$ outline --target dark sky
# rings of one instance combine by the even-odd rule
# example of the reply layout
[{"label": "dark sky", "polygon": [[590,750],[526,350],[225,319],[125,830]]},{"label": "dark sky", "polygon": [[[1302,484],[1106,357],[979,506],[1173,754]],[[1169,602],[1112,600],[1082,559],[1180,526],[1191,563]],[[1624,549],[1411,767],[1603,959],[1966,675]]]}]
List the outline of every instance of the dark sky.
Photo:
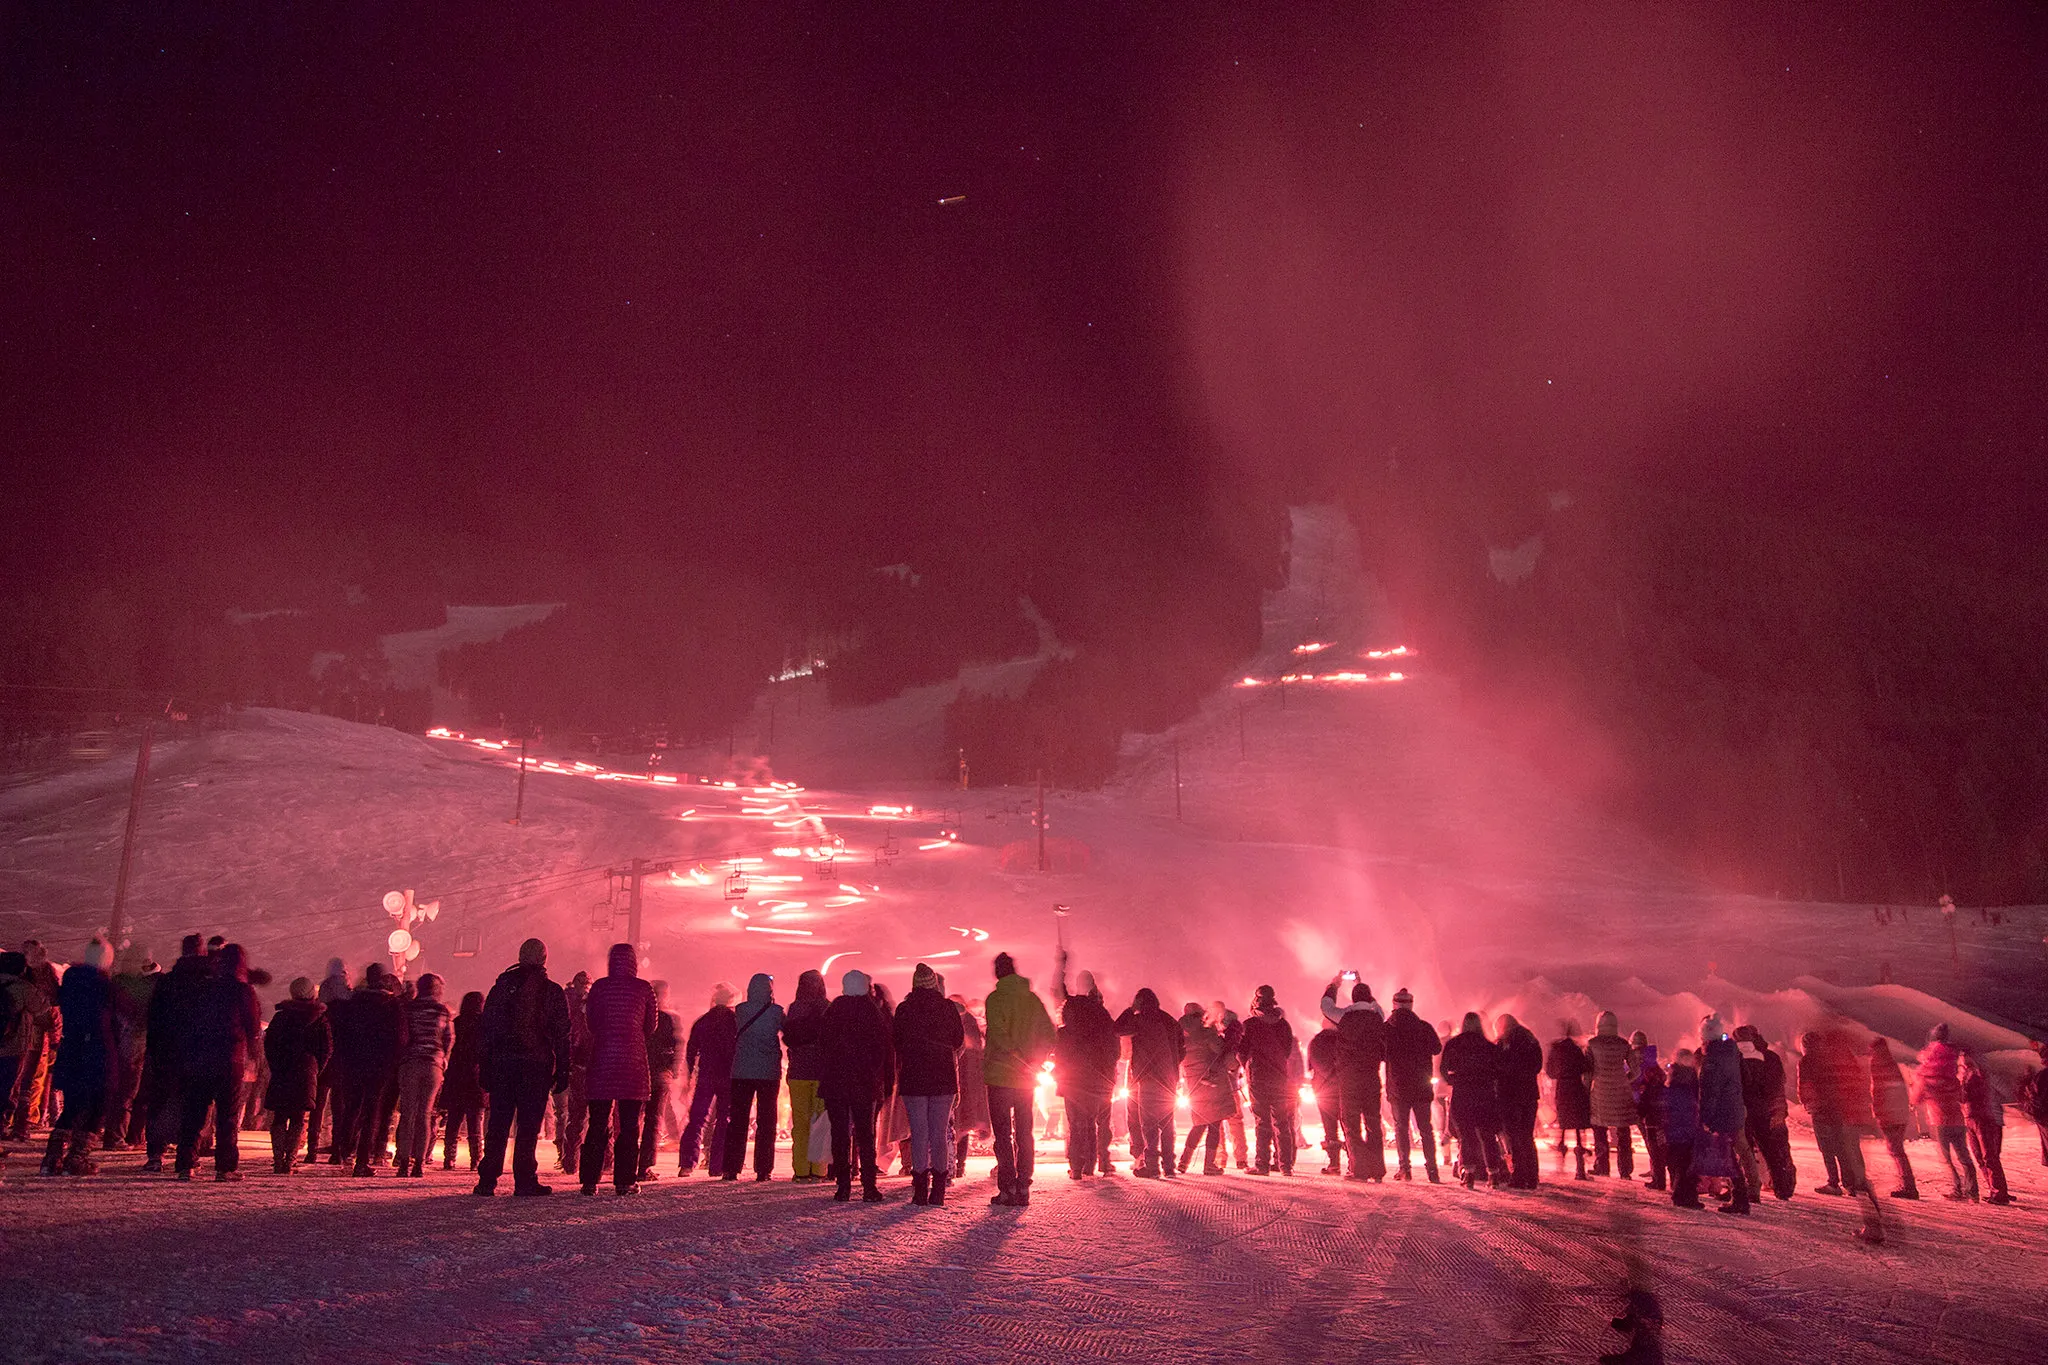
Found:
[{"label": "dark sky", "polygon": [[4,295],[0,295],[0,416],[9,449],[9,563],[129,562],[327,527],[445,529],[522,544],[687,545],[689,554],[1067,552],[1135,535],[1153,554],[1199,532],[1225,542],[1243,490],[1366,486],[1390,463],[1466,489],[1504,534],[1546,486],[1602,477],[1699,484],[1808,510],[1963,522],[1996,537],[2025,536],[2046,509],[2048,28],[2035,5],[1494,6],[1293,5],[1264,15],[1226,4],[765,5],[241,5],[190,3],[8,7],[0,99]]}]

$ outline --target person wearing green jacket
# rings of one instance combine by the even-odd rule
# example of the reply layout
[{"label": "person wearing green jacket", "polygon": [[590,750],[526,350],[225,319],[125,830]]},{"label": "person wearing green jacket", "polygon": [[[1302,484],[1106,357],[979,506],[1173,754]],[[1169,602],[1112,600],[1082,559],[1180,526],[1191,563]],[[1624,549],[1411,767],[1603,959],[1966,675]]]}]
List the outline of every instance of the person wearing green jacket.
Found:
[{"label": "person wearing green jacket", "polygon": [[1033,1111],[1034,1091],[1040,1069],[1052,1052],[1057,1034],[1043,1002],[1031,991],[1029,981],[1017,973],[1013,959],[1005,951],[993,959],[997,985],[985,1000],[986,1039],[982,1063],[988,1094],[1000,1192],[990,1200],[994,1206],[1028,1207],[1034,1156]]}]

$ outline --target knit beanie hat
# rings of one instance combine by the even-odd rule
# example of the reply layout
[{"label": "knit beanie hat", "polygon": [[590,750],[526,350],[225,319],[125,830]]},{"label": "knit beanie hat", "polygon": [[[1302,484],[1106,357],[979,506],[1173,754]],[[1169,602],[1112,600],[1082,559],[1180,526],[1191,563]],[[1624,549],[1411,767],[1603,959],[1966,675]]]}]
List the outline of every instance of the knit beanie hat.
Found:
[{"label": "knit beanie hat", "polygon": [[942,980],[939,974],[927,964],[920,962],[913,968],[912,989],[931,989],[943,992]]},{"label": "knit beanie hat", "polygon": [[714,1007],[727,1006],[731,1004],[736,995],[735,988],[729,983],[721,981],[714,985],[711,995],[711,1003]]},{"label": "knit beanie hat", "polygon": [[1413,1002],[1412,994],[1405,986],[1398,989],[1393,997],[1393,1002],[1397,1008],[1404,1008],[1412,1006]]}]

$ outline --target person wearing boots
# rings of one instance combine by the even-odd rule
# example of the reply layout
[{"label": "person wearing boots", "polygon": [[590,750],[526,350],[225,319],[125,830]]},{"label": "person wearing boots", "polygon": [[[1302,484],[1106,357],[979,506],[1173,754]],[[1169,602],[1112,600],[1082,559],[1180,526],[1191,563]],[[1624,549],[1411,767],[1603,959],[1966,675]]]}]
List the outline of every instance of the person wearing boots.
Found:
[{"label": "person wearing boots", "polygon": [[1918,1200],[1917,1183],[1905,1144],[1905,1136],[1911,1117],[1911,1102],[1908,1088],[1901,1069],[1883,1036],[1872,1038],[1869,1050],[1869,1067],[1871,1098],[1875,1116],[1900,1180],[1900,1186],[1889,1193],[1891,1198]]},{"label": "person wearing boots", "polygon": [[517,963],[499,975],[484,1002],[479,1072],[489,1099],[484,1151],[474,1195],[490,1198],[505,1167],[507,1141],[511,1140],[515,1196],[549,1196],[552,1188],[539,1181],[536,1148],[551,1093],[559,1095],[567,1090],[570,1065],[570,1025],[565,992],[546,972],[546,943],[531,937],[520,946]]},{"label": "person wearing boots", "polygon": [[270,1127],[274,1173],[282,1175],[293,1171],[308,1113],[313,1103],[320,1073],[331,1057],[332,1043],[325,1007],[316,999],[314,982],[302,975],[289,984],[289,999],[279,1002],[264,1035],[263,1046],[270,1072],[263,1103],[272,1115]]},{"label": "person wearing boots", "polygon": [[614,1190],[621,1197],[636,1192],[640,1165],[640,1116],[652,1086],[647,1044],[657,1027],[653,987],[638,975],[637,951],[631,943],[616,943],[609,949],[607,974],[590,987],[585,1004],[590,1050],[585,1092],[587,1108],[584,1142],[577,1166],[582,1195],[593,1197],[605,1164],[606,1148],[610,1145]]},{"label": "person wearing boots", "polygon": [[692,1096],[685,1128],[679,1140],[679,1175],[687,1177],[695,1170],[701,1146],[710,1176],[722,1175],[732,1092],[732,1070],[738,1047],[737,1023],[733,1003],[737,993],[730,984],[720,981],[713,988],[708,1009],[692,1023],[685,1046],[685,1072],[693,1077]]},{"label": "person wearing boots", "polygon": [[1592,1178],[1587,1169],[1585,1133],[1592,1125],[1591,1097],[1587,1082],[1590,1064],[1584,1050],[1576,1040],[1577,1024],[1575,1020],[1560,1021],[1561,1036],[1551,1044],[1546,1054],[1544,1073],[1553,1083],[1553,1108],[1559,1132],[1559,1150],[1561,1155],[1567,1142],[1571,1143],[1576,1159],[1576,1178],[1583,1181]]},{"label": "person wearing boots", "polygon": [[454,1039],[453,1018],[441,996],[443,981],[436,973],[427,972],[419,977],[413,998],[406,1003],[407,1044],[397,1072],[400,1099],[397,1144],[398,1159],[397,1174],[402,1178],[422,1178],[432,1139],[434,1104],[441,1089]]},{"label": "person wearing boots", "polygon": [[1133,1004],[1116,1020],[1117,1035],[1131,1039],[1130,1081],[1138,1099],[1137,1112],[1144,1130],[1145,1156],[1135,1175],[1144,1178],[1169,1178],[1176,1175],[1175,1112],[1178,1086],[1186,1042],[1180,1023],[1160,1008],[1156,994],[1149,987],[1137,990]]},{"label": "person wearing boots", "polygon": [[907,1109],[911,1149],[913,1205],[943,1205],[952,1165],[951,1117],[957,1085],[957,1060],[966,1040],[959,1010],[945,996],[943,978],[923,962],[914,968],[910,992],[895,1010],[891,1023],[898,1091]]},{"label": "person wearing boots", "polygon": [[1435,1029],[1414,1013],[1412,993],[1404,986],[1392,997],[1395,1007],[1386,1024],[1386,1078],[1395,1131],[1398,1166],[1396,1180],[1411,1180],[1409,1124],[1413,1120],[1426,1176],[1431,1184],[1440,1183],[1432,1118],[1434,1061],[1442,1046]]},{"label": "person wearing boots", "polygon": [[1064,1104],[1069,1177],[1075,1181],[1110,1172],[1109,1121],[1121,1044],[1093,974],[1084,970],[1077,978],[1078,994],[1066,989],[1067,956],[1063,948],[1058,954],[1053,997],[1061,1015],[1055,1043],[1056,1089]]},{"label": "person wearing boots", "polygon": [[800,1045],[818,1044],[821,1061],[820,1096],[826,1104],[831,1131],[835,1202],[851,1200],[854,1165],[858,1161],[864,1202],[881,1202],[875,1139],[876,1107],[891,1094],[895,1081],[891,1024],[884,1017],[865,973],[852,969],[842,977],[842,992],[818,1018],[798,1021],[792,1041]]},{"label": "person wearing boots", "polygon": [[1339,988],[1356,973],[1342,973],[1327,986],[1321,1005],[1324,1017],[1336,1026],[1336,1045],[1338,1118],[1343,1148],[1349,1157],[1345,1179],[1353,1181],[1381,1181],[1385,1176],[1384,1144],[1381,1117],[1382,1095],[1382,1069],[1386,1054],[1386,1029],[1382,1012],[1367,983],[1355,980],[1350,988],[1350,1004],[1340,1006],[1337,1002]]},{"label": "person wearing boots", "polygon": [[1496,1188],[1507,1185],[1509,1171],[1496,1137],[1500,1126],[1498,1104],[1501,1053],[1498,1045],[1485,1037],[1481,1016],[1469,1011],[1463,1018],[1459,1032],[1443,1044],[1439,1074],[1451,1087],[1450,1116],[1458,1131],[1462,1180],[1468,1190],[1483,1178]]},{"label": "person wearing boots", "polygon": [[262,1027],[259,1002],[248,978],[246,955],[239,944],[229,943],[220,948],[212,972],[184,1005],[176,1032],[182,1109],[175,1169],[179,1180],[191,1180],[200,1136],[211,1107],[214,1119],[216,1181],[239,1181],[237,1135],[248,1055],[261,1044]]},{"label": "person wearing boots", "polygon": [[1229,1055],[1220,1017],[1211,1019],[1197,1002],[1186,1002],[1180,1022],[1184,1039],[1181,1080],[1188,1097],[1190,1130],[1179,1157],[1178,1171],[1186,1175],[1198,1146],[1203,1147],[1203,1175],[1223,1175],[1222,1130],[1224,1120],[1235,1108],[1235,1090],[1230,1080]]},{"label": "person wearing boots", "polygon": [[1002,951],[992,962],[997,983],[984,1002],[985,1038],[982,1062],[988,1092],[996,1160],[997,1194],[990,1199],[994,1206],[1027,1207],[1035,1160],[1034,1123],[1034,1094],[1039,1070],[1055,1048],[1056,1031],[1042,1001],[1031,991],[1029,980],[1018,973],[1011,955]]},{"label": "person wearing boots", "polygon": [[1295,1155],[1295,1120],[1299,1094],[1292,1074],[1299,1064],[1292,1029],[1277,1002],[1275,988],[1262,984],[1255,993],[1250,1017],[1246,1019],[1238,1050],[1249,1080],[1256,1133],[1257,1153],[1253,1173],[1268,1176],[1275,1170],[1291,1176]]},{"label": "person wearing boots", "polygon": [[57,994],[58,1007],[65,1021],[53,1068],[52,1087],[63,1094],[63,1103],[50,1137],[42,1166],[43,1174],[92,1175],[97,1169],[89,1159],[92,1140],[102,1126],[109,1080],[113,1065],[113,997],[111,981],[112,950],[105,942],[95,937],[82,960],[67,968]]}]

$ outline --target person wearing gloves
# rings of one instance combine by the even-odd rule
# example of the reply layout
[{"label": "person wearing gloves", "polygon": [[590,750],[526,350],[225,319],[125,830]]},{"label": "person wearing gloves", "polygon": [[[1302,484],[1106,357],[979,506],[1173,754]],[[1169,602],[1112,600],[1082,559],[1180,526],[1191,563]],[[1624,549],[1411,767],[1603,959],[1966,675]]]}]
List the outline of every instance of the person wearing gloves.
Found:
[{"label": "person wearing gloves", "polygon": [[957,1060],[966,1040],[959,1010],[945,996],[943,978],[923,962],[914,968],[910,992],[895,1011],[891,1023],[898,1091],[906,1106],[911,1147],[912,1204],[943,1205],[952,1163],[951,1116],[957,1084]]},{"label": "person wearing gloves", "polygon": [[754,1117],[755,1143],[753,1162],[756,1182],[772,1179],[778,1095],[782,1077],[782,1034],[786,1012],[773,998],[773,978],[768,973],[755,973],[749,980],[747,1000],[735,1010],[736,1043],[732,1072],[730,1109],[721,1179],[735,1182],[745,1161],[750,1112]]}]

